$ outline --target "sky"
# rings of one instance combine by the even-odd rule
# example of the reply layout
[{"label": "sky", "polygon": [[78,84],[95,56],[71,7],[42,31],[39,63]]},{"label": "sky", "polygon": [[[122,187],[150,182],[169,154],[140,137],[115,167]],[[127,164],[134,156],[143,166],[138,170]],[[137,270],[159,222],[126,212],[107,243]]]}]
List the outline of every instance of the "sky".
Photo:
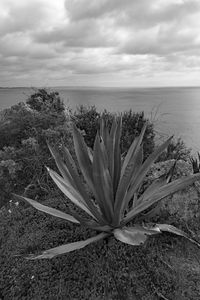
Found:
[{"label": "sky", "polygon": [[155,86],[198,86],[200,75],[200,0],[64,0],[0,0],[0,86],[93,86],[132,87]]}]

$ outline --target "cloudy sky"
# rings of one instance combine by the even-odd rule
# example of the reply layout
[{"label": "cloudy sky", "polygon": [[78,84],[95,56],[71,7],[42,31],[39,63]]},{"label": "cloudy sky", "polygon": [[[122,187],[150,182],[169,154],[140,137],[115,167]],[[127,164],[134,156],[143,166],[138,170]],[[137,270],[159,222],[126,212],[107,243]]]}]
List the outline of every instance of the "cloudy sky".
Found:
[{"label": "cloudy sky", "polygon": [[0,0],[0,86],[125,86],[177,86],[199,85],[200,71],[200,0],[64,0]]}]

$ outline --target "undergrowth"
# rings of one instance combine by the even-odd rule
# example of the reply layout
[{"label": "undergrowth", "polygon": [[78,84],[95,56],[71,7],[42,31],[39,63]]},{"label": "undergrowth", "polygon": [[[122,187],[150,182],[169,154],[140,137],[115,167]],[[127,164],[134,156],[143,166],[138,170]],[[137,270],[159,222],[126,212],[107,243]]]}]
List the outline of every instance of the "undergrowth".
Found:
[{"label": "undergrowth", "polygon": [[[8,210],[1,211],[0,225],[2,229],[0,233],[0,242],[2,246],[0,252],[0,299],[7,299],[108,299],[140,299],[144,300],[165,299],[175,299],[186,300],[199,299],[200,292],[199,288],[200,284],[200,251],[194,246],[182,238],[178,238],[169,233],[150,238],[143,247],[133,247],[119,242],[113,239],[92,244],[83,249],[49,260],[43,260],[29,261],[17,255],[33,253],[65,243],[88,238],[93,232],[44,214],[37,211],[25,205],[17,205],[13,202]],[[62,198],[58,197],[54,199],[47,199],[45,203],[67,211]]]}]

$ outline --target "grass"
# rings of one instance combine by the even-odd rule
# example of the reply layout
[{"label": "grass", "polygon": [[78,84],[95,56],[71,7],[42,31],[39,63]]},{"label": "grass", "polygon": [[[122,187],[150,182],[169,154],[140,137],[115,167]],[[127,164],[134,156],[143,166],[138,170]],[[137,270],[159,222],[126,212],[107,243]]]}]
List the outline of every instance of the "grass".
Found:
[{"label": "grass", "polygon": [[[100,241],[85,248],[50,260],[43,260],[29,261],[15,254],[25,255],[72,241],[84,239],[92,235],[90,231],[36,211],[28,206],[11,204],[10,208],[11,214],[6,210],[1,213],[0,224],[0,241],[1,245],[0,256],[0,299],[103,299],[139,299],[143,300],[166,299],[194,300],[200,297],[200,250],[184,239],[169,234],[165,234],[150,238],[143,247],[135,247],[124,244],[114,239],[108,241]],[[61,198],[46,200],[47,204],[66,209]],[[200,227],[196,226],[195,230],[200,236]],[[107,243],[109,243],[109,251]]]}]

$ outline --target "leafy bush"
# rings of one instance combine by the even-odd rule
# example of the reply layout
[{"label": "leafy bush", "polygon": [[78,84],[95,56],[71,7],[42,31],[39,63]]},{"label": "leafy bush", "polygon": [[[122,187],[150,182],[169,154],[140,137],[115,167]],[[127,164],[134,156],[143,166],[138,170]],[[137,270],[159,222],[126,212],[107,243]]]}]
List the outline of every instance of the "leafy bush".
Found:
[{"label": "leafy bush", "polygon": [[[77,108],[77,111],[72,115],[72,119],[77,127],[81,130],[83,135],[86,142],[89,147],[93,148],[96,133],[99,128],[99,120],[102,114],[106,119],[110,128],[114,117],[116,114],[105,111],[101,114],[97,111],[95,106],[87,107],[82,105]],[[143,112],[139,113],[135,113],[131,110],[121,114],[122,118],[122,128],[121,149],[122,153],[126,153],[131,145],[133,139],[141,132],[142,128],[147,120],[145,118]],[[155,137],[154,131],[153,124],[148,122],[146,131],[144,137],[144,158],[146,158],[149,154],[153,152],[155,144],[154,143],[154,135]]]},{"label": "leafy bush", "polygon": [[59,114],[64,112],[65,108],[64,103],[61,99],[58,92],[52,91],[48,91],[45,89],[38,89],[32,94],[26,102],[29,106],[30,108],[39,112],[43,112],[50,114]]},{"label": "leafy bush", "polygon": [[11,192],[26,192],[26,194],[34,198],[40,196],[49,192],[49,186],[51,182],[46,171],[45,165],[50,165],[56,167],[47,146],[46,139],[54,144],[58,145],[62,139],[70,147],[71,135],[69,127],[69,119],[64,110],[65,108],[57,93],[51,92],[49,94],[44,90],[39,90],[28,99],[26,104],[22,103],[15,105],[10,108],[5,110],[0,121],[0,186],[3,191],[0,196],[0,207],[8,202]]}]

